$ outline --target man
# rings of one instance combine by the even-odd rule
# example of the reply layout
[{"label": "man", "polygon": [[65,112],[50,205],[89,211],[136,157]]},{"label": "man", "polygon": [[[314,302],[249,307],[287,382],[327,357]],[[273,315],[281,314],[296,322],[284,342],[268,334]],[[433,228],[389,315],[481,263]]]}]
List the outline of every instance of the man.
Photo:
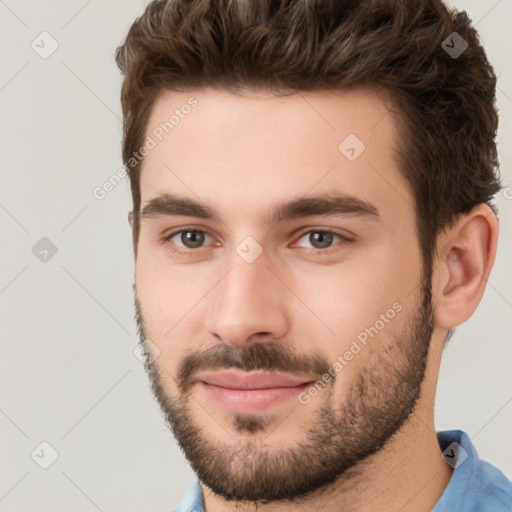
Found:
[{"label": "man", "polygon": [[134,206],[130,216],[136,261],[135,290],[137,319],[152,389],[179,444],[199,479],[175,511],[431,511],[512,511],[511,484],[499,469],[480,460],[468,436],[459,430],[435,432],[434,401],[442,351],[454,328],[472,316],[483,294],[496,252],[498,223],[491,197],[501,188],[497,178],[495,76],[466,13],[451,12],[438,0],[293,1],[249,0],[174,0],[150,2],[115,55],[124,77],[122,92],[124,123],[123,158],[130,174]]}]

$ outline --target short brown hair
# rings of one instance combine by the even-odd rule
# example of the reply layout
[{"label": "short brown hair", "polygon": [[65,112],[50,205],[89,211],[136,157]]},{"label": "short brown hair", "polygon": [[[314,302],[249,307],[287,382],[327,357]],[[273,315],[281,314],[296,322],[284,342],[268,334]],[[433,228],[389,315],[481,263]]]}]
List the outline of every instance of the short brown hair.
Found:
[{"label": "short brown hair", "polygon": [[[442,228],[479,203],[491,204],[492,196],[500,190],[496,143],[498,117],[495,102],[496,77],[467,13],[448,9],[440,0],[154,0],[148,4],[142,16],[132,24],[125,42],[116,50],[116,61],[123,74],[122,99],[124,130],[122,155],[130,177],[134,208],[134,244],[138,239],[140,200],[140,161],[129,160],[142,145],[150,110],[157,96],[164,90],[184,91],[197,88],[216,87],[235,93],[264,89],[279,94],[310,91],[358,88],[377,88],[386,91],[398,113],[400,139],[397,150],[399,169],[411,187],[416,209],[416,225],[424,262],[430,269],[437,236]],[[468,46],[459,57],[449,53],[443,43],[454,46],[453,32]]]}]

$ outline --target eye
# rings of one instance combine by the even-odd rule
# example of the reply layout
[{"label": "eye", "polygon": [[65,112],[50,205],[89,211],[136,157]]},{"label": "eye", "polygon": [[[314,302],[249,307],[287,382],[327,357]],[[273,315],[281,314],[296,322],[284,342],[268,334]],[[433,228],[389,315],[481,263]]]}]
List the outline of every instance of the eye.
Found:
[{"label": "eye", "polygon": [[172,233],[166,239],[178,247],[189,249],[196,249],[202,247],[205,241],[214,240],[210,236],[203,231],[194,229],[185,229]]},{"label": "eye", "polygon": [[304,240],[312,246],[305,248],[318,249],[328,249],[332,247],[335,243],[342,242],[347,242],[350,240],[348,238],[338,233],[328,230],[312,230],[303,234],[297,242],[298,245],[300,245],[300,241]]}]

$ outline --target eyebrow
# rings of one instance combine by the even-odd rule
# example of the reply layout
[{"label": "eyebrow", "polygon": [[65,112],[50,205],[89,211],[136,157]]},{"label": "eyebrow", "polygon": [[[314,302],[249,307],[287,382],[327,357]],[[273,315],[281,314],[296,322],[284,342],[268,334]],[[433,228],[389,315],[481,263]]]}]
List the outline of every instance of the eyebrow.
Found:
[{"label": "eyebrow", "polygon": [[[301,197],[275,205],[268,216],[264,220],[271,224],[280,222],[284,220],[312,216],[346,215],[367,217],[378,219],[379,215],[378,209],[373,204],[349,194],[327,194],[320,196]],[[195,200],[170,194],[164,194],[150,200],[141,211],[140,215],[141,219],[148,219],[161,216],[188,216],[206,219],[219,218],[215,210]]]}]

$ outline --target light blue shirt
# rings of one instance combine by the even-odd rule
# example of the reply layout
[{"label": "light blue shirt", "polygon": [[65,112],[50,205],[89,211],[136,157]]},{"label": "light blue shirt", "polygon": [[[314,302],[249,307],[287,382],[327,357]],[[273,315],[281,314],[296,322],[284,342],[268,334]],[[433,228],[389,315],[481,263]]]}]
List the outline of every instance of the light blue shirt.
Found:
[{"label": "light blue shirt", "polygon": [[[496,467],[480,459],[477,452],[468,435],[461,430],[439,431],[437,435],[442,455],[446,462],[454,468],[451,479],[441,497],[431,512],[512,512],[512,482]],[[202,488],[197,480],[188,490],[181,503],[171,512],[204,512]]]}]

